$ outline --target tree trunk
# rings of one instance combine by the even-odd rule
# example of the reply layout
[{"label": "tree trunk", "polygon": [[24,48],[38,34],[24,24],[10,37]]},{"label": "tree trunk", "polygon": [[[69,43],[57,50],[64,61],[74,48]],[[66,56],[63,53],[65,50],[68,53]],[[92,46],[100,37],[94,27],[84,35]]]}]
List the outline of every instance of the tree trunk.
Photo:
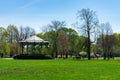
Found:
[{"label": "tree trunk", "polygon": [[106,52],[104,52],[104,60],[106,60]]},{"label": "tree trunk", "polygon": [[68,53],[66,51],[66,53],[65,56],[66,54],[65,58],[68,58]]},{"label": "tree trunk", "polygon": [[[92,59],[90,57],[90,55],[91,43],[90,40],[90,31],[89,30],[87,31],[88,37],[87,44],[87,48],[88,60]],[[88,28],[89,28],[89,27],[88,26]]]}]

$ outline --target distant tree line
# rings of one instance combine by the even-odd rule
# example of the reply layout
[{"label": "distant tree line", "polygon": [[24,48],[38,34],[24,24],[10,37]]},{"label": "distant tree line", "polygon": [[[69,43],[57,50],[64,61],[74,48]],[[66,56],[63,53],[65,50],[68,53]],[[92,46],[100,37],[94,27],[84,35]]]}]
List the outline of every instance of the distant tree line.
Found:
[{"label": "distant tree line", "polygon": [[47,48],[43,47],[39,50],[41,51],[37,50],[43,54],[48,54],[55,58],[59,57],[63,58],[67,58],[70,56],[76,55],[80,53],[81,52],[86,52],[86,58],[87,56],[90,61],[92,53],[93,54],[99,54],[103,56],[105,61],[107,59],[113,58],[116,56],[120,56],[120,34],[118,33],[113,33],[112,28],[109,22],[104,23],[100,24],[95,11],[89,9],[89,8],[87,9],[83,9],[79,11],[78,10],[77,17],[78,21],[73,25],[78,31],[72,28],[68,28],[68,27],[65,21],[59,21],[55,20],[53,21],[45,27],[42,33],[36,33],[34,29],[30,27],[19,27],[19,28],[14,25],[10,25],[6,28],[2,27],[0,27],[0,51],[1,57],[8,56],[12,57],[13,56],[21,53],[21,47],[19,43],[19,41],[24,40],[30,37],[31,36],[36,35],[41,38],[48,41],[49,42],[49,46]]}]

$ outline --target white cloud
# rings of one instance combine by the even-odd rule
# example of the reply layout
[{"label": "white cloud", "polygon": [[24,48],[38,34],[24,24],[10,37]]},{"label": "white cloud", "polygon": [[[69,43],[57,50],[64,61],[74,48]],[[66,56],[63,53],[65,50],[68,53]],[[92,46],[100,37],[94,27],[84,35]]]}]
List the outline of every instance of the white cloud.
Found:
[{"label": "white cloud", "polygon": [[19,6],[19,9],[23,9],[28,8],[36,4],[38,2],[43,0],[33,0],[29,2],[24,5],[23,4],[20,8]]}]

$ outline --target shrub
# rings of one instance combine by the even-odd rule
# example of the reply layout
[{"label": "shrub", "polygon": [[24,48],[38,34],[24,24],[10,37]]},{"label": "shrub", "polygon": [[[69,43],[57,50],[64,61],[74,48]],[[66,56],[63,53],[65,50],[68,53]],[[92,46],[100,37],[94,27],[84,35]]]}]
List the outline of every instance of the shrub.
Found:
[{"label": "shrub", "polygon": [[20,54],[13,57],[15,59],[52,59],[52,57],[48,55],[42,54]]}]

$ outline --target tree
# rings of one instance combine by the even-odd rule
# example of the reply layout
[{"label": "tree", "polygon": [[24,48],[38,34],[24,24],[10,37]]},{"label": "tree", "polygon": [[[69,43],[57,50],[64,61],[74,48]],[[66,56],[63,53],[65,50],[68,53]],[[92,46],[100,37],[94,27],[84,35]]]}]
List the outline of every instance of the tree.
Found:
[{"label": "tree", "polygon": [[7,40],[8,34],[5,28],[1,27],[0,28],[0,40],[2,40],[4,41],[6,38]]},{"label": "tree", "polygon": [[7,28],[7,32],[9,37],[8,36],[8,40],[10,44],[15,43],[17,43],[19,39],[19,33],[17,27],[13,25],[9,25]]},{"label": "tree", "polygon": [[81,46],[83,45],[81,45],[83,42],[84,41],[82,37],[78,35],[78,34],[74,29],[70,28],[67,28],[63,27],[58,30],[61,31],[62,31],[67,35],[68,39],[69,47],[68,45],[69,49],[69,55],[70,53],[72,57],[72,54],[78,54],[81,50],[82,49]]},{"label": "tree", "polygon": [[99,40],[102,40],[98,42],[101,42],[103,52],[104,58],[105,61],[107,56],[108,58],[108,59],[113,56],[112,55],[111,52],[112,54],[113,50],[115,44],[114,40],[115,42],[115,38],[114,38],[112,29],[110,23],[106,22],[108,23],[102,23],[100,27],[100,31],[101,29],[100,33],[101,37],[100,35],[101,39]]},{"label": "tree", "polygon": [[[8,42],[7,44],[8,39],[7,41],[8,35],[8,34],[5,28],[1,27],[0,28],[0,53],[1,55],[8,54],[10,53],[10,48]],[[4,56],[2,56],[2,57],[3,57]]]},{"label": "tree", "polygon": [[91,44],[91,36],[95,31],[98,26],[98,19],[96,14],[92,9],[91,11],[88,7],[88,9],[83,9],[80,11],[78,11],[78,19],[82,20],[82,24],[83,22],[82,26],[79,27],[79,29],[81,29],[84,34],[84,36],[88,37],[87,38],[86,42],[87,48],[88,60],[90,60],[90,56]]},{"label": "tree", "polygon": [[[10,48],[10,54],[11,58],[14,54],[18,54],[19,52],[19,33],[18,28],[14,25],[9,25],[7,28],[8,37],[8,41]],[[14,44],[14,48],[13,46]],[[17,52],[16,53],[16,51],[17,51]]]},{"label": "tree", "polygon": [[57,57],[58,51],[57,41],[58,43],[57,39],[58,35],[58,29],[67,25],[65,23],[64,21],[59,22],[61,21],[53,21],[50,23],[53,23],[48,25],[48,26],[51,30],[51,35],[52,35],[51,39],[51,43],[49,44],[51,44],[53,48],[53,52],[55,53],[55,57]]},{"label": "tree", "polygon": [[21,26],[19,30],[19,40],[24,40],[30,37],[31,36],[35,35],[35,33],[36,33],[34,29],[29,27],[23,27]]},{"label": "tree", "polygon": [[118,33],[114,33],[113,35],[115,39],[114,41],[115,43],[115,47],[114,45],[115,49],[113,53],[114,53],[114,56],[120,57],[120,47],[119,49],[120,45],[120,34]]},{"label": "tree", "polygon": [[62,55],[66,55],[66,58],[68,58],[69,44],[68,37],[65,33],[64,31],[60,31],[58,34],[57,40],[58,42],[57,47],[58,45],[58,49],[59,55],[60,53],[62,58]]}]

